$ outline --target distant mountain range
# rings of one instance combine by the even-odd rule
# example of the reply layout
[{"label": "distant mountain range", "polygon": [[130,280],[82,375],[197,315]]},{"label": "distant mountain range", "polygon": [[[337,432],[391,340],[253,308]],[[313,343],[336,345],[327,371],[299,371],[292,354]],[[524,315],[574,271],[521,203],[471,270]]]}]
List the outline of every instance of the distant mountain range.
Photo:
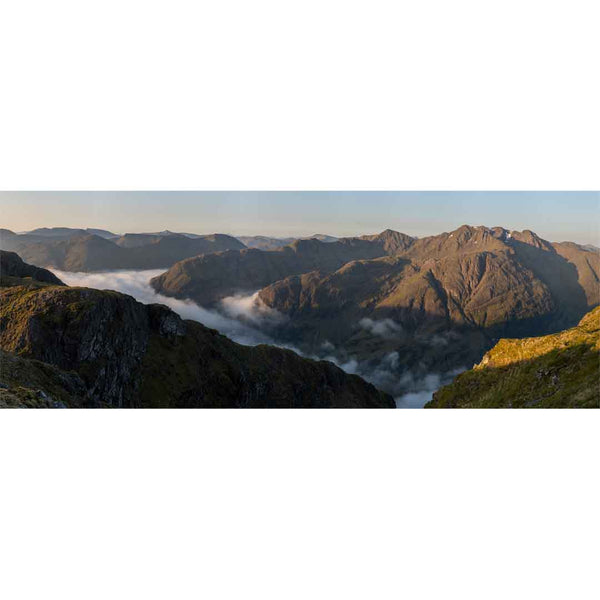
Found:
[{"label": "distant mountain range", "polygon": [[0,230],[0,249],[18,252],[23,259],[36,265],[70,271],[100,271],[122,269],[151,269],[168,268],[178,261],[207,252],[213,252],[234,249],[241,249],[246,247],[234,237],[219,234],[191,237],[187,235],[168,232],[153,234],[127,234],[119,236],[100,230],[73,230],[66,228],[40,229],[24,234],[16,234],[8,230]]},{"label": "distant mountain range", "polygon": [[298,239],[315,239],[327,243],[338,241],[338,238],[322,234],[316,234],[312,236],[301,238],[296,238],[290,237],[284,238],[280,238],[261,236],[237,236],[237,239],[241,241],[246,247],[263,250],[273,250],[291,244]]},{"label": "distant mountain range", "polygon": [[[198,255],[232,249],[254,248],[267,249],[281,248],[294,242],[296,238],[272,238],[261,236],[243,236],[238,238],[222,234],[202,235],[190,233],[178,233],[167,230],[158,232],[117,234],[106,230],[89,228],[85,229],[57,227],[53,228],[39,228],[25,233],[16,233],[7,229],[0,229],[0,249],[18,252],[24,259],[41,266],[47,266],[69,271],[96,271],[120,269],[147,269],[168,268],[180,260]],[[321,233],[305,239],[316,239],[323,242],[333,242],[338,239]],[[126,250],[120,250],[115,245]]]},{"label": "distant mountain range", "polygon": [[13,252],[0,252],[0,363],[0,407],[125,407],[129,408],[262,407],[301,408],[305,407],[394,408],[393,399],[355,375],[349,375],[331,363],[304,359],[291,351],[267,346],[249,347],[241,346],[196,322],[183,320],[165,306],[140,304],[131,297],[117,292],[67,287],[49,271],[26,264]]},{"label": "distant mountain range", "polygon": [[585,316],[577,327],[548,336],[522,339],[503,339],[491,350],[475,368],[462,374],[450,385],[438,391],[426,408],[600,408],[600,308],[596,308]]},{"label": "distant mountain range", "polygon": [[118,237],[118,235],[106,230],[93,228],[77,229],[62,227],[56,227],[54,228],[38,228],[21,235],[27,235],[30,240],[65,239],[76,236],[95,235],[108,239]]}]

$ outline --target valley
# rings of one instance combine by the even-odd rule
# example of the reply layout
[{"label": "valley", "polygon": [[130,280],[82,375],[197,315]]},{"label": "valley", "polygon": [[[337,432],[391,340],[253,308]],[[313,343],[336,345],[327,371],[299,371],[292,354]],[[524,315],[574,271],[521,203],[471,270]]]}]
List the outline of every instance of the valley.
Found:
[{"label": "valley", "polygon": [[70,286],[122,292],[147,305],[164,304],[181,317],[215,329],[232,341],[253,348],[264,344],[289,350],[309,361],[326,361],[353,376],[357,375],[394,399],[399,408],[423,407],[437,390],[480,361],[502,338],[520,338],[553,334],[574,326],[587,312],[600,303],[600,254],[593,249],[569,242],[550,243],[528,230],[520,232],[500,228],[464,226],[450,232],[418,239],[389,229],[379,234],[350,238],[319,236],[292,240],[259,236],[237,239],[220,233],[208,236],[163,232],[119,235],[103,230],[39,230],[17,235],[2,229],[1,246],[18,249],[23,259],[38,267],[50,267],[56,276]]}]

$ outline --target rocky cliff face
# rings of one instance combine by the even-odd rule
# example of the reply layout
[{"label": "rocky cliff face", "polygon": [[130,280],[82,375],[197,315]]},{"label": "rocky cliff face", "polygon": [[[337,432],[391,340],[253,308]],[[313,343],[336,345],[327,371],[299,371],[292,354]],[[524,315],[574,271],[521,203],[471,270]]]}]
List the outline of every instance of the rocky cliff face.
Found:
[{"label": "rocky cliff face", "polygon": [[503,339],[491,350],[475,368],[462,374],[450,385],[439,390],[427,406],[429,408],[600,408],[600,308],[596,308],[582,319],[577,327],[553,335],[519,340]]},{"label": "rocky cliff face", "polygon": [[38,361],[24,358],[0,350],[0,408],[66,408],[72,406],[82,406],[85,402],[86,391],[84,382],[76,373],[62,371],[52,365]]},{"label": "rocky cliff face", "polygon": [[9,405],[48,399],[71,406],[94,407],[390,407],[395,406],[392,399],[358,377],[349,375],[330,363],[307,360],[290,351],[267,346],[252,348],[241,346],[196,322],[182,320],[168,308],[158,305],[142,305],[129,296],[113,292],[46,284],[34,285],[24,279],[19,284],[0,288],[0,347],[4,353],[0,381],[3,385],[0,400]]}]

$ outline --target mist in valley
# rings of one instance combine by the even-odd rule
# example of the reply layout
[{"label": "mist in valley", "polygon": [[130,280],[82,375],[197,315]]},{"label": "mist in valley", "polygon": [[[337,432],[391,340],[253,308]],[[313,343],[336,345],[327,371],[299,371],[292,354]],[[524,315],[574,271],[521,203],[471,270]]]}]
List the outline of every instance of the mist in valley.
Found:
[{"label": "mist in valley", "polygon": [[[85,272],[70,272],[53,269],[54,273],[69,286],[74,286],[117,291],[131,296],[145,304],[162,304],[168,306],[183,319],[196,321],[219,332],[238,343],[250,346],[267,344],[289,349],[307,358],[332,362],[349,374],[356,374],[394,397],[398,408],[421,408],[431,400],[434,392],[451,381],[456,375],[466,369],[458,369],[448,373],[414,373],[409,370],[400,371],[398,352],[390,352],[376,364],[347,357],[343,348],[336,348],[331,342],[324,342],[318,353],[308,354],[292,344],[281,342],[274,333],[275,328],[285,324],[286,317],[277,311],[266,306],[258,299],[258,292],[234,295],[223,299],[215,309],[204,308],[191,301],[176,299],[158,293],[150,286],[150,280],[164,272],[163,270],[121,270],[89,273]],[[381,320],[363,319],[356,325],[375,336],[390,339],[402,331],[402,326],[391,319]]]}]

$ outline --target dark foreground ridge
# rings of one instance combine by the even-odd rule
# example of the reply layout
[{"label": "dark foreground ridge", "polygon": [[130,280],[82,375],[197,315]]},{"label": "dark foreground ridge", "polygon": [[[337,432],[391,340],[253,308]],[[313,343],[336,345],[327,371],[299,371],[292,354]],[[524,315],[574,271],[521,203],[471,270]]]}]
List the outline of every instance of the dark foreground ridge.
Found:
[{"label": "dark foreground ridge", "polygon": [[216,408],[220,407],[277,408],[394,408],[394,400],[357,376],[349,375],[331,363],[304,359],[291,351],[269,346],[248,347],[237,344],[217,332],[192,321],[184,321],[167,307],[160,305],[143,305],[129,296],[115,292],[63,286],[59,280],[46,282],[48,270],[37,270],[31,277],[31,266],[2,253],[2,265],[11,263],[10,285],[0,288],[0,406],[159,408]]},{"label": "dark foreground ridge", "polygon": [[458,376],[454,382],[436,393],[426,408],[600,408],[600,307],[588,313],[576,327],[554,335],[517,340],[503,339],[484,357],[483,361],[472,370]]}]

